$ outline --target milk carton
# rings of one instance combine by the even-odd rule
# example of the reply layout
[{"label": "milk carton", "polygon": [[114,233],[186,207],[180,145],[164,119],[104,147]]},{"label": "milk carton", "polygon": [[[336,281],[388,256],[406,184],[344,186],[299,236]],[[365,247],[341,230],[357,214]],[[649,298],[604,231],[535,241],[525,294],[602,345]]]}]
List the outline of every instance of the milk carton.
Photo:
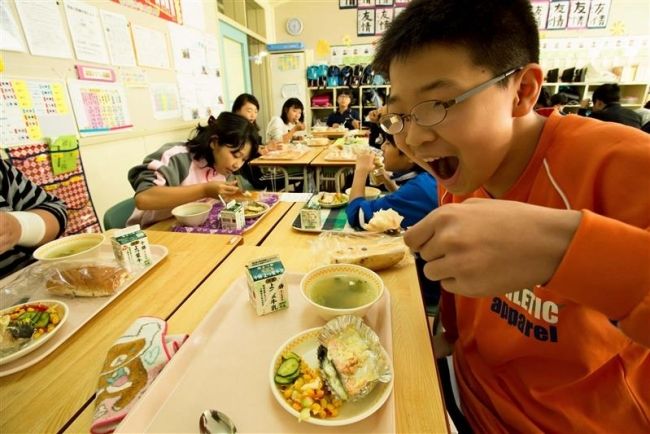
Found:
[{"label": "milk carton", "polygon": [[244,208],[242,204],[235,201],[232,201],[227,203],[225,208],[221,211],[219,216],[221,223],[221,227],[224,229],[233,229],[237,230],[242,229],[245,225],[245,217]]},{"label": "milk carton", "polygon": [[321,207],[318,201],[318,195],[316,195],[300,210],[301,227],[302,229],[313,230],[321,230]]},{"label": "milk carton", "polygon": [[281,261],[277,255],[255,259],[246,265],[246,270],[250,301],[258,315],[262,315],[287,308],[289,303],[288,292],[285,275],[285,269]]},{"label": "milk carton", "polygon": [[141,230],[139,225],[134,225],[118,231],[111,238],[111,242],[115,258],[119,263],[127,268],[134,266],[146,267],[152,265],[151,253],[148,239],[145,233]]}]

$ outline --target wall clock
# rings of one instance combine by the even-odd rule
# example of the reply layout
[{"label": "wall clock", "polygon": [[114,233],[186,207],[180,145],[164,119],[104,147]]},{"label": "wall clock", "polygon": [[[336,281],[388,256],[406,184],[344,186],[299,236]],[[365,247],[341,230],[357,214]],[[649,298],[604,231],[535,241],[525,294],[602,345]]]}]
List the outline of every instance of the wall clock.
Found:
[{"label": "wall clock", "polygon": [[302,21],[298,18],[296,17],[292,17],[294,18],[289,18],[286,23],[286,30],[288,34],[295,36],[301,34],[303,30],[303,25]]}]

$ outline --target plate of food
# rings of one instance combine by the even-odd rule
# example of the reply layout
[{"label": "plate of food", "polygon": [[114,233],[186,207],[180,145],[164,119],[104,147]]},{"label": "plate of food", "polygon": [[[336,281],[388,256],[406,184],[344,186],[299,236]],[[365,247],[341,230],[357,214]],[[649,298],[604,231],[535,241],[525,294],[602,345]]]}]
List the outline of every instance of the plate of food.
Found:
[{"label": "plate of food", "polygon": [[[360,323],[368,329],[359,317],[346,315],[331,320],[326,326],[306,330],[292,337],[282,344],[273,357],[269,371],[269,379],[273,395],[282,408],[300,420],[312,424],[326,426],[338,426],[351,424],[369,417],[382,407],[392,392],[392,369],[389,356],[377,341],[376,345],[367,343],[363,332],[354,336],[346,332],[342,333],[331,331],[344,323],[354,322],[353,329]],[[342,347],[346,356],[358,358],[353,373],[341,375],[336,366],[341,366],[337,357],[343,356]],[[383,362],[382,367],[378,368],[374,362],[379,359]],[[323,343],[323,334],[328,336]],[[370,353],[377,357],[366,357]],[[331,327],[334,322],[337,326]]]},{"label": "plate of food", "polygon": [[245,218],[256,218],[261,216],[269,210],[270,206],[266,203],[255,201],[249,201],[247,202],[243,202],[244,214]]},{"label": "plate of food", "polygon": [[0,311],[0,365],[6,364],[23,356],[36,349],[46,342],[61,329],[68,316],[69,309],[65,303],[54,300],[38,300],[10,307]]},{"label": "plate of food", "polygon": [[338,208],[347,205],[349,198],[346,194],[342,193],[336,193],[323,192],[319,193],[318,202],[322,208]]}]

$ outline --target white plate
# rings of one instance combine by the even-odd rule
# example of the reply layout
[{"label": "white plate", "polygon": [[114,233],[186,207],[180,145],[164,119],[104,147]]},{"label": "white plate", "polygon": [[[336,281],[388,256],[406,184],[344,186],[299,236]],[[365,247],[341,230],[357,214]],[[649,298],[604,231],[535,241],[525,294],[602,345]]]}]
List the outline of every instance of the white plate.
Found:
[{"label": "white plate", "polygon": [[0,316],[5,315],[23,306],[40,304],[50,306],[55,306],[60,314],[59,322],[53,330],[42,335],[36,339],[30,339],[27,344],[23,346],[18,350],[8,354],[4,357],[0,357],[0,365],[6,364],[23,356],[33,351],[45,343],[61,330],[62,326],[67,319],[69,311],[68,306],[62,302],[54,300],[36,300],[7,308],[0,311]]},{"label": "white plate", "polygon": [[253,213],[247,214],[244,206],[245,218],[254,218],[259,217],[266,213],[269,209],[271,207],[267,204],[263,202],[253,201],[254,202],[258,205],[262,206],[266,209],[260,211],[256,213]]},{"label": "white plate", "polygon": [[323,208],[333,209],[334,208],[339,208],[347,205],[349,201],[349,196],[341,193],[345,198],[345,202],[329,203],[325,203],[321,202],[324,193],[319,193],[318,201],[319,205]]},{"label": "white plate", "polygon": [[[283,397],[279,387],[275,384],[274,375],[281,361],[282,354],[287,351],[291,351],[297,354],[311,367],[315,369],[318,367],[317,349],[319,345],[318,334],[321,328],[317,327],[302,332],[292,337],[282,344],[274,355],[270,365],[269,374],[269,380],[273,395],[283,408],[298,419],[299,412],[292,408]],[[335,417],[324,419],[311,417],[303,421],[312,424],[326,426],[338,426],[351,424],[367,418],[381,408],[391,394],[393,386],[393,380],[388,383],[378,383],[369,395],[356,402],[344,402],[339,409],[339,414]],[[390,362],[390,358],[383,348],[385,359]]]}]

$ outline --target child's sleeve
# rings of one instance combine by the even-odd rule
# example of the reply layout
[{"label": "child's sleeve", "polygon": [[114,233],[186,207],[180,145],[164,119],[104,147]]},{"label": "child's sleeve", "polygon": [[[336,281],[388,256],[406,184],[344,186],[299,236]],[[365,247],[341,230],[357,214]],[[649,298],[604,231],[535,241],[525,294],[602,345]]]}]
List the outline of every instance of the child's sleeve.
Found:
[{"label": "child's sleeve", "polygon": [[274,116],[276,117],[272,117],[268,125],[267,126],[267,130],[266,135],[267,141],[282,141],[283,136],[286,132],[286,125],[282,121],[280,117]]},{"label": "child's sleeve", "polygon": [[188,154],[178,154],[166,159],[164,153],[159,150],[145,158],[143,163],[130,169],[128,173],[128,179],[137,194],[154,186],[176,186],[180,185],[188,172],[191,161],[182,161],[187,160]]}]

